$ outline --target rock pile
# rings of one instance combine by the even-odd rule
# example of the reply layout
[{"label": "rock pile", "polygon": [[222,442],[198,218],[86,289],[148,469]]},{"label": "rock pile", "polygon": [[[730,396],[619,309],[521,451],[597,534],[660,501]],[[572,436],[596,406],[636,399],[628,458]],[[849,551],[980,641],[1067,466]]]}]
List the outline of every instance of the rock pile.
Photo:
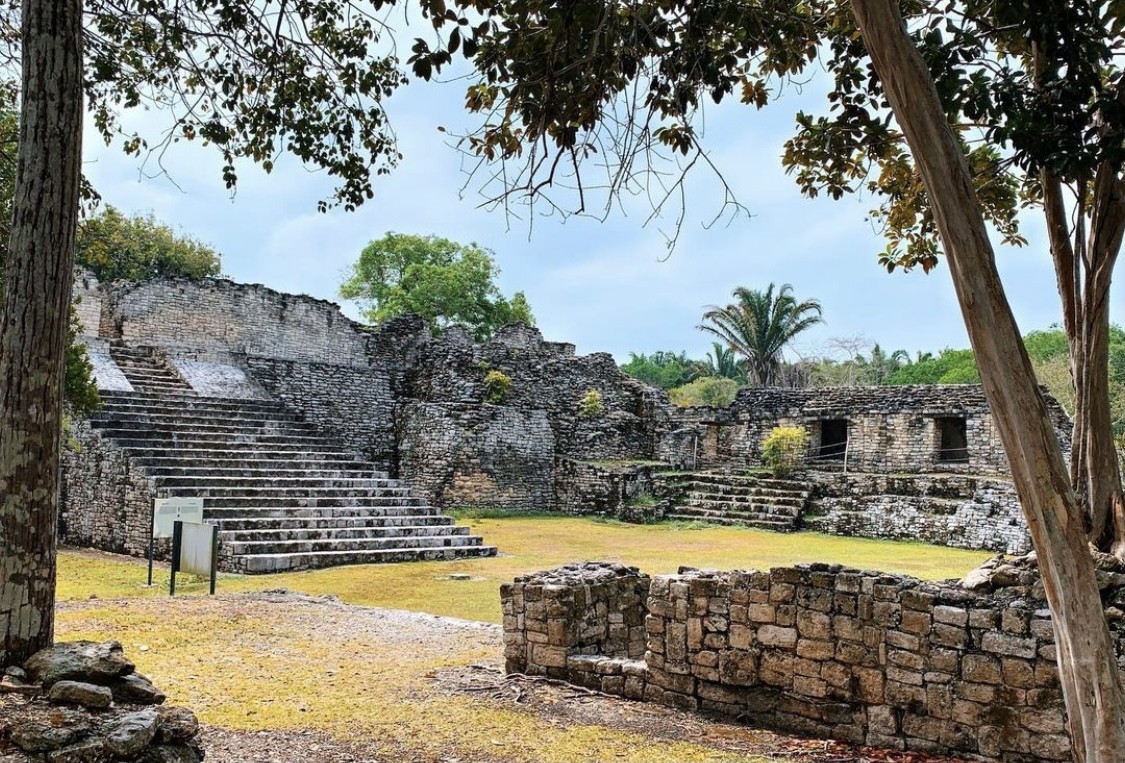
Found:
[{"label": "rock pile", "polygon": [[135,665],[124,656],[120,643],[79,641],[52,646],[35,654],[21,667],[9,667],[0,680],[0,763],[99,763],[112,760],[135,761],[139,763],[198,763],[203,759],[197,719],[190,709],[162,705],[166,697],[145,677],[135,672]]}]

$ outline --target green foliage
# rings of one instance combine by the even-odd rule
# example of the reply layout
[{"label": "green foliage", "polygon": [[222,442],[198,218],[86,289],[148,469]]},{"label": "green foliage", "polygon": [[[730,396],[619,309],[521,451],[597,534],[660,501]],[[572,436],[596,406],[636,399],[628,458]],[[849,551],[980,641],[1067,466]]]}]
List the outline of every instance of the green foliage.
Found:
[{"label": "green foliage", "polygon": [[935,357],[927,353],[922,355],[914,362],[899,368],[889,375],[886,383],[894,385],[923,384],[971,384],[980,383],[980,377],[972,351],[967,349],[955,350],[946,348]]},{"label": "green foliage", "polygon": [[69,341],[66,351],[65,363],[64,396],[67,411],[70,415],[81,417],[100,409],[103,405],[93,375],[93,369],[85,345],[78,340],[80,326],[74,302],[70,309],[69,328]]},{"label": "green foliage", "polygon": [[775,284],[771,283],[764,292],[739,286],[732,293],[736,301],[724,307],[712,306],[705,312],[699,329],[715,336],[745,359],[748,378],[754,384],[765,386],[777,385],[781,380],[782,354],[784,349],[796,336],[822,321],[820,303],[815,300],[796,301],[790,284],[784,284],[775,292]]},{"label": "green foliage", "polygon": [[733,349],[718,342],[713,342],[711,351],[707,353],[705,360],[696,364],[699,375],[706,377],[723,377],[733,380],[739,385],[744,385],[747,381],[746,360],[740,357]]},{"label": "green foliage", "polygon": [[707,406],[719,408],[725,408],[733,402],[737,394],[738,385],[732,378],[710,376],[697,379],[685,385],[669,390],[669,396],[674,405],[683,407],[696,406]]},{"label": "green foliage", "polygon": [[494,404],[499,404],[505,401],[510,397],[512,382],[510,377],[501,371],[493,369],[487,372],[484,379],[485,395],[485,401]]},{"label": "green foliage", "polygon": [[690,360],[685,352],[657,351],[650,355],[630,353],[630,360],[619,367],[624,373],[654,386],[667,390],[683,385],[695,378],[698,369],[695,361]]},{"label": "green foliage", "polygon": [[763,463],[774,477],[783,478],[790,476],[802,463],[807,453],[808,441],[808,433],[804,428],[792,426],[779,426],[773,428],[763,440],[761,456]]},{"label": "green foliage", "polygon": [[578,406],[578,414],[581,419],[591,419],[601,415],[604,411],[603,397],[600,391],[592,388],[586,391],[579,401]]},{"label": "green foliage", "polygon": [[127,217],[112,206],[107,206],[101,213],[80,223],[76,240],[76,264],[88,268],[102,282],[117,280],[139,281],[151,278],[197,278],[219,275],[221,268],[220,257],[214,249],[189,236],[179,235],[169,227],[159,222],[152,214]]},{"label": "green foliage", "polygon": [[516,322],[534,325],[531,309],[523,293],[518,291],[510,300],[501,294],[495,282],[499,274],[491,251],[474,244],[461,244],[439,237],[391,233],[366,245],[340,288],[340,296],[358,301],[370,323],[379,323],[391,318],[410,313],[422,316],[436,333],[453,325],[464,325],[478,341],[487,340],[501,326]]}]

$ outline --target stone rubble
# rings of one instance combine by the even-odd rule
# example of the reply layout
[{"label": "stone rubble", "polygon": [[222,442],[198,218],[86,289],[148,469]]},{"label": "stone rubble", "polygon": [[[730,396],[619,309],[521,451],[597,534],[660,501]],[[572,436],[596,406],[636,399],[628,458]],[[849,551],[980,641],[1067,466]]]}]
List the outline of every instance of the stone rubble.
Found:
[{"label": "stone rubble", "polygon": [[[165,698],[148,680],[135,672],[134,664],[124,657],[120,643],[79,641],[54,645],[33,655],[23,667],[8,667],[0,691],[0,760],[4,763],[101,763],[111,760],[130,760],[145,763],[198,763],[205,757],[200,742],[198,721],[188,708],[161,706]],[[29,699],[17,702],[6,698],[15,694]]]}]

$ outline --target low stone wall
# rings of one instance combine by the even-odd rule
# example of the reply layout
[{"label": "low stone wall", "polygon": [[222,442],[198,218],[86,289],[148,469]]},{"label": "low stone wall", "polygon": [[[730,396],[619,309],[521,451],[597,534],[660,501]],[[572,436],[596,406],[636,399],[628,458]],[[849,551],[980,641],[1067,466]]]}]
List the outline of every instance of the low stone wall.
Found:
[{"label": "low stone wall", "polygon": [[156,496],[153,481],[135,467],[125,453],[95,431],[86,420],[71,422],[71,435],[78,448],[65,448],[62,454],[61,507],[59,522],[59,535],[61,542],[67,545],[86,547],[93,546],[103,550],[134,555],[146,555],[150,536],[153,500]]},{"label": "low stone wall", "polygon": [[556,509],[563,512],[580,515],[606,515],[632,522],[644,522],[663,518],[663,507],[655,497],[656,483],[654,472],[658,469],[666,469],[667,465],[624,461],[618,462],[596,462],[559,459],[555,472]]},{"label": "low stone wall", "polygon": [[[886,748],[914,750],[941,755],[977,755],[1006,762],[1066,760],[1070,758],[1049,610],[1025,595],[975,594],[956,586],[819,564],[757,572],[686,571],[650,579],[634,568],[588,563],[523,577],[501,588],[507,670],[554,677],[614,694],[725,715],[780,730]],[[630,625],[643,618],[646,648],[642,660]],[[604,640],[616,624],[618,639]]]},{"label": "low stone wall", "polygon": [[806,529],[850,536],[918,540],[947,546],[1000,551],[1012,554],[1023,554],[1031,549],[1030,537],[1017,495],[1011,482],[1003,479],[962,475],[897,475],[857,473],[808,472],[805,477],[813,487],[812,511],[803,518]]}]

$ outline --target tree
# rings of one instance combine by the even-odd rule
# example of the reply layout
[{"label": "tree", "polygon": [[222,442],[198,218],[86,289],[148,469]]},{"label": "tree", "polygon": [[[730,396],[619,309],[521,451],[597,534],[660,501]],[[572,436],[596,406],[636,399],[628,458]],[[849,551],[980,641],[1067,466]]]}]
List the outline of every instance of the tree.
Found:
[{"label": "tree", "polygon": [[784,348],[798,335],[812,326],[822,322],[820,304],[815,300],[798,301],[793,297],[791,284],[783,284],[774,295],[775,285],[771,283],[765,292],[738,287],[731,293],[737,301],[725,307],[712,306],[703,315],[704,322],[698,328],[720,339],[732,350],[745,358],[749,382],[763,386],[778,384]]},{"label": "tree", "polygon": [[[911,5],[909,23],[916,24],[915,40],[939,87],[943,109],[960,136],[982,213],[1009,243],[1023,244],[1017,213],[1022,204],[1041,209],[1056,271],[1074,393],[1071,478],[1088,518],[1091,541],[1125,561],[1125,501],[1114,443],[1108,368],[1110,282],[1125,231],[1125,157],[1120,148],[1125,130],[1125,116],[1119,106],[1123,70],[1117,53],[1124,40],[1125,12],[1118,3],[1052,1],[1031,4],[963,2],[943,7],[929,2]],[[827,117],[798,116],[799,134],[786,146],[785,161],[806,193],[838,195],[861,188],[884,200],[871,216],[883,223],[890,241],[880,260],[890,269],[919,265],[928,271],[937,264],[942,248],[929,195],[898,125],[882,118],[887,112],[858,42],[838,37],[828,67],[836,76],[830,100],[843,106]]]},{"label": "tree", "polygon": [[719,376],[703,376],[688,383],[669,390],[669,398],[673,404],[684,407],[693,406],[707,406],[720,408],[729,406],[735,399],[738,389],[738,384],[731,378]]},{"label": "tree", "polygon": [[699,364],[700,375],[707,377],[721,377],[733,380],[738,385],[744,385],[747,380],[745,359],[738,357],[734,350],[718,342],[714,342],[704,361]]},{"label": "tree", "polygon": [[909,363],[909,355],[903,350],[896,350],[888,354],[877,343],[872,346],[869,358],[863,355],[858,355],[855,359],[855,363],[859,367],[862,383],[869,385],[885,385],[894,373]]},{"label": "tree", "polygon": [[390,233],[367,244],[340,288],[341,297],[358,301],[368,322],[377,323],[410,312],[422,316],[436,333],[453,325],[464,325],[478,341],[487,340],[501,326],[516,322],[534,325],[534,319],[524,294],[519,291],[509,300],[501,294],[495,282],[499,272],[495,265],[492,252],[473,243],[466,245],[435,236]]},{"label": "tree", "polygon": [[688,358],[686,351],[677,352],[667,351],[657,351],[650,354],[630,353],[630,361],[620,366],[624,373],[654,386],[667,390],[684,385],[695,379],[698,374],[698,363]]},{"label": "tree", "polygon": [[116,280],[140,281],[152,278],[197,278],[219,275],[221,267],[220,258],[214,249],[189,236],[179,235],[169,227],[159,222],[152,214],[127,217],[112,206],[106,206],[99,215],[79,222],[76,243],[76,263],[92,271],[99,280],[105,282]]},{"label": "tree", "polygon": [[955,349],[945,348],[935,356],[929,353],[919,355],[915,362],[901,366],[890,373],[885,383],[893,385],[928,384],[980,384],[980,374],[972,351],[968,349]]},{"label": "tree", "polygon": [[[1098,517],[1108,506],[1114,527],[1120,527],[1114,501],[1084,509],[1075,492],[997,272],[986,222],[1013,238],[1015,186],[1006,168],[1018,165],[1041,184],[1053,246],[1062,248],[1059,271],[1069,338],[1083,346],[1079,379],[1100,378],[1104,326],[1099,307],[1108,301],[1108,254],[1119,247],[1125,214],[1119,72],[1114,59],[1125,14],[1121,4],[1082,1],[909,3],[905,20],[897,0],[729,3],[555,3],[548,0],[475,0],[472,11],[498,20],[493,26],[473,27],[469,51],[481,75],[469,85],[468,106],[488,116],[483,128],[468,138],[468,150],[515,165],[496,173],[516,192],[538,196],[551,188],[578,188],[577,210],[585,209],[587,184],[580,182],[581,160],[593,156],[619,159],[607,171],[609,192],[632,189],[631,183],[668,184],[656,203],[683,190],[682,183],[644,165],[660,147],[687,157],[686,166],[705,161],[692,121],[704,96],[719,101],[737,91],[744,102],[763,107],[770,99],[770,81],[800,72],[821,53],[842,87],[831,95],[846,130],[832,131],[825,161],[844,175],[876,165],[892,199],[925,199],[925,205],[895,205],[891,230],[916,239],[922,252],[940,238],[989,402],[1031,531],[1055,628],[1060,677],[1076,759],[1086,761],[1114,760],[1125,747],[1125,700],[1087,548],[1087,519],[1096,539],[1104,536]],[[1056,178],[1074,180],[1099,233],[1097,249],[1082,266],[1068,260],[1063,233],[1070,235]],[[468,35],[460,32],[439,50],[416,44],[414,70],[424,77],[450,59]],[[1104,476],[1092,469],[1092,438],[1079,467],[1099,495],[1119,490],[1115,464]],[[974,122],[1013,153],[969,147],[960,128]],[[1099,381],[1078,381],[1075,388],[1090,399],[1085,421],[1102,421]],[[1080,272],[1090,310],[1068,310]],[[885,172],[878,160],[900,159]],[[1085,233],[1084,213],[1072,232]],[[466,27],[455,11],[447,22]],[[837,184],[828,191],[841,194],[849,188]],[[866,149],[857,162],[854,143]]]},{"label": "tree", "polygon": [[[224,159],[223,176],[230,188],[237,182],[235,159],[246,158],[269,170],[282,150],[332,175],[339,185],[320,208],[336,203],[353,210],[372,195],[372,177],[389,171],[399,158],[380,100],[405,80],[393,57],[374,54],[384,27],[375,6],[342,0],[235,4],[193,0],[169,4],[134,0],[91,0],[84,9],[81,0],[25,0],[0,7],[5,29],[20,30],[19,38],[5,37],[6,61],[22,61],[17,171],[0,328],[0,580],[0,667],[21,661],[52,640],[62,385],[79,195],[83,105],[106,140],[120,139],[126,151],[156,160],[174,141],[199,139],[216,148]],[[168,129],[151,145],[143,135],[122,133],[116,113],[117,108],[149,105],[168,113]]]}]

